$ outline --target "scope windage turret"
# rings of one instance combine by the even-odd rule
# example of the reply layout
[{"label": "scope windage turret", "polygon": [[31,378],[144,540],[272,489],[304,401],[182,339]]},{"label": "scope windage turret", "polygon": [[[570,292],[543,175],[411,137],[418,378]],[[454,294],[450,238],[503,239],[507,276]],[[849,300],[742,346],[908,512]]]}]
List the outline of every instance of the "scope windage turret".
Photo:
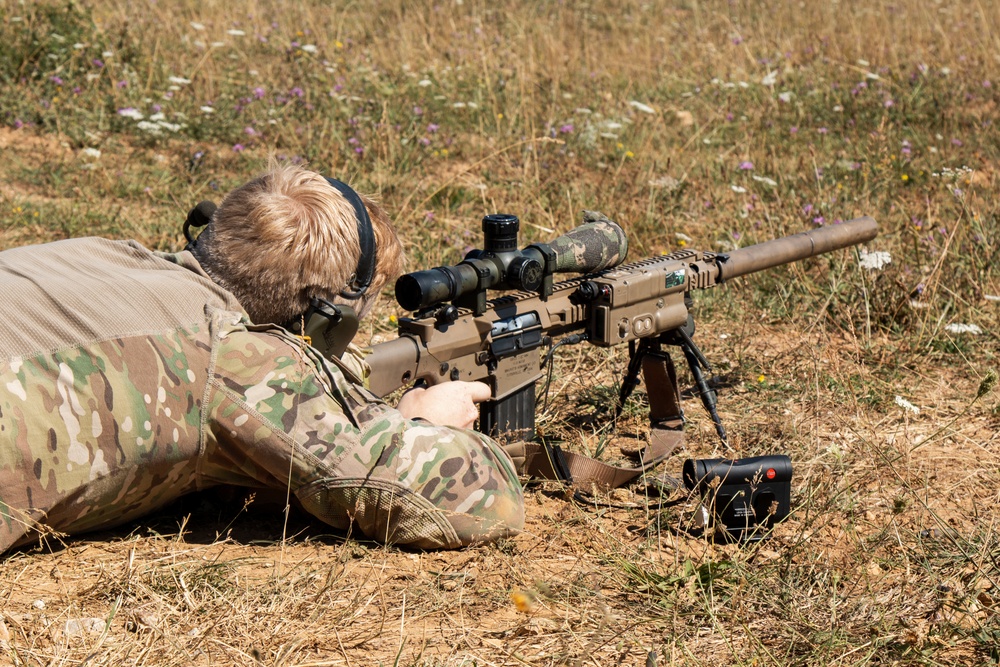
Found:
[{"label": "scope windage turret", "polygon": [[510,214],[494,214],[483,217],[484,246],[482,250],[473,250],[456,266],[442,267],[406,274],[398,279],[395,286],[396,299],[403,308],[414,312],[453,300],[480,313],[485,306],[485,290],[490,289],[536,291],[544,288],[551,275],[558,272],[591,273],[620,264],[627,252],[627,236],[617,224],[598,214],[585,212],[587,223],[546,244],[535,244],[517,251],[518,217]]}]

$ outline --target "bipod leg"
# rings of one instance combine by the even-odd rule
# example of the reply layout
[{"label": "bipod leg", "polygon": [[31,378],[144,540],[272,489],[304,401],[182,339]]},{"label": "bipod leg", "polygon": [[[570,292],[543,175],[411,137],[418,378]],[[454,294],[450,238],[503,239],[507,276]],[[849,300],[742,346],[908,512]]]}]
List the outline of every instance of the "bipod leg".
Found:
[{"label": "bipod leg", "polygon": [[[622,412],[625,403],[639,383],[638,375],[641,368],[642,360],[645,353],[643,344],[637,349],[635,341],[629,341],[629,352],[630,358],[626,373],[620,391],[614,417],[616,423]],[[645,343],[645,338],[640,342]]]},{"label": "bipod leg", "polygon": [[714,423],[716,431],[723,445],[729,450],[729,445],[726,432],[717,411],[717,394],[714,389],[709,387],[702,369],[711,373],[711,367],[706,358],[685,330],[679,328],[676,332],[680,340],[673,343],[680,347],[687,361],[696,385],[698,393],[705,408]]}]

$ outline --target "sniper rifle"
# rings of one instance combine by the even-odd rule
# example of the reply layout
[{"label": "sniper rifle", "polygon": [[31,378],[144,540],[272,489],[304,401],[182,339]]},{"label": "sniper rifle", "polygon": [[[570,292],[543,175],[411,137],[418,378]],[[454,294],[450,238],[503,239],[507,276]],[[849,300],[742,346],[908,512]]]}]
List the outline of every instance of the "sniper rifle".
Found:
[{"label": "sniper rifle", "polygon": [[[725,429],[718,415],[716,393],[705,379],[712,367],[693,339],[692,294],[738,277],[868,241],[877,235],[877,224],[868,216],[722,253],[683,249],[623,265],[629,243],[622,228],[599,213],[583,212],[585,224],[550,242],[518,249],[519,218],[509,214],[489,215],[483,219],[484,248],[470,252],[461,263],[402,275],[395,285],[396,301],[413,316],[400,318],[398,338],[372,346],[370,389],[381,397],[413,382],[482,381],[491,387],[492,399],[481,404],[479,430],[502,440],[522,442],[521,449],[507,447],[525,473],[582,485],[620,486],[665,458],[681,443],[684,419],[674,366],[666,347],[679,347],[691,372],[699,396],[724,444],[728,445]],[[640,465],[634,468],[615,467],[552,446],[529,443],[535,436],[536,387],[556,346],[585,342],[602,347],[628,344],[630,358],[618,399],[617,416],[642,375],[650,402],[650,445],[639,453]],[[556,283],[556,273],[584,274]],[[488,300],[489,290],[514,291]]]}]

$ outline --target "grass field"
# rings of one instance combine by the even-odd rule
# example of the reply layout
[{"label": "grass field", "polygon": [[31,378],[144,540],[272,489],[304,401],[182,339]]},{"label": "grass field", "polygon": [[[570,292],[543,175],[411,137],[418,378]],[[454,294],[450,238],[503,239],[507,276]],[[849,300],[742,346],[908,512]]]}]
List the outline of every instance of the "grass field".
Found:
[{"label": "grass field", "polygon": [[[786,665],[980,665],[1000,662],[1000,396],[995,389],[1000,308],[997,103],[1000,86],[1000,10],[989,1],[854,1],[513,2],[396,0],[349,3],[149,0],[3,2],[0,11],[0,249],[82,235],[134,238],[155,249],[180,249],[183,217],[198,200],[216,199],[264,168],[270,156],[302,162],[378,195],[403,234],[411,270],[455,262],[480,242],[479,218],[497,210],[521,216],[523,243],[546,240],[579,224],[582,209],[599,209],[627,228],[633,259],[678,248],[729,249],[869,214],[880,223],[880,236],[865,249],[892,257],[882,268],[862,268],[857,250],[843,251],[744,278],[697,296],[698,342],[726,380],[719,406],[738,455],[788,453],[794,461],[793,512],[769,540],[749,546],[720,545],[678,532],[696,506],[624,489],[584,507],[545,484],[527,491],[528,530],[500,544],[450,553],[419,553],[375,546],[296,517],[284,541],[281,508],[236,495],[193,497],[133,527],[67,541],[62,549],[23,549],[0,560],[0,643],[5,661],[20,665]],[[577,347],[557,358],[549,408],[538,416],[539,428],[575,449],[615,456],[608,409],[628,353]],[[684,456],[720,455],[710,422],[690,397],[687,452],[665,466],[676,473]],[[366,340],[391,336],[398,309],[387,293],[361,334]],[[633,429],[644,425],[641,395],[628,411]]]}]

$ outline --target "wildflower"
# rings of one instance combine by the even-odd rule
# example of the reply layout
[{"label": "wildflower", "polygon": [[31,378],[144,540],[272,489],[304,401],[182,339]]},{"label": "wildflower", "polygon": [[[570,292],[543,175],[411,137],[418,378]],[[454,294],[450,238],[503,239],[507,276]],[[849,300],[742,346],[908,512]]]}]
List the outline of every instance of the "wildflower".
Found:
[{"label": "wildflower", "polygon": [[244,129],[244,133],[249,136],[252,137],[259,135],[259,132],[252,127],[247,125]]},{"label": "wildflower", "polygon": [[439,129],[439,125],[434,123],[430,123],[427,127],[427,132],[430,133],[436,133]]},{"label": "wildflower", "polygon": [[423,112],[422,108],[418,106],[414,106],[412,111],[413,115],[418,116],[422,116]]},{"label": "wildflower", "polygon": [[575,127],[571,124],[563,124],[559,129],[560,133],[566,134],[567,133],[572,133]]},{"label": "wildflower", "polygon": [[983,87],[988,89],[991,88],[991,84],[992,85],[990,80],[985,80],[981,83]]},{"label": "wildflower", "polygon": [[983,332],[979,326],[974,324],[956,323],[952,323],[945,327],[946,331],[955,334],[961,334],[966,333],[974,335],[981,335]]},{"label": "wildflower", "polygon": [[909,180],[909,175],[904,173],[904,174],[901,175],[901,180],[904,182],[908,182]]},{"label": "wildflower", "polygon": [[96,159],[101,158],[101,151],[95,148],[90,147],[86,147],[81,150],[82,155]]},{"label": "wildflower", "polygon": [[650,106],[632,99],[629,103],[632,107],[641,112],[649,114],[654,114],[656,113],[655,109]]},{"label": "wildflower", "polygon": [[869,252],[865,250],[859,250],[859,267],[870,270],[880,270],[892,261],[890,253],[885,251],[877,251]]},{"label": "wildflower", "polygon": [[761,82],[763,86],[772,87],[775,85],[777,78],[778,70],[772,70],[767,73],[763,78]]},{"label": "wildflower", "polygon": [[813,218],[813,223],[820,226],[825,224],[825,220],[824,216],[817,216]]},{"label": "wildflower", "polygon": [[954,138],[950,141],[952,145],[958,147],[963,145],[963,143],[960,139],[956,138]]},{"label": "wildflower", "polygon": [[628,159],[634,158],[634,153],[630,150],[625,152],[624,157]]},{"label": "wildflower", "polygon": [[916,415],[920,413],[920,409],[902,397],[897,395],[895,398],[895,403],[906,411]]},{"label": "wildflower", "polygon": [[790,134],[794,135],[797,134],[798,130],[798,127],[796,126],[792,126],[789,131],[791,133]]},{"label": "wildflower", "polygon": [[760,383],[764,383],[766,379],[766,377],[764,374],[760,374],[757,379],[757,382]]},{"label": "wildflower", "polygon": [[200,107],[201,111],[206,114],[210,114],[215,113],[215,109],[212,106],[206,105]]},{"label": "wildflower", "polygon": [[290,95],[300,98],[300,99],[304,97],[304,90],[300,87],[297,86],[292,88],[289,92]]},{"label": "wildflower", "polygon": [[884,103],[883,104],[884,108],[888,109],[893,107],[895,103],[892,99],[886,99]]},{"label": "wildflower", "polygon": [[51,82],[60,87],[63,83],[63,79],[58,76],[54,75],[49,78]]},{"label": "wildflower", "polygon": [[117,114],[124,117],[130,118],[134,120],[141,120],[145,117],[141,112],[134,108],[130,107],[126,107],[117,110]]},{"label": "wildflower", "polygon": [[191,80],[186,78],[175,76],[168,77],[168,81],[174,84],[181,85],[186,85],[191,83]]},{"label": "wildflower", "polygon": [[128,82],[125,80],[121,80],[116,83],[118,88],[125,88],[128,86]]},{"label": "wildflower", "polygon": [[816,131],[820,134],[824,135],[828,133],[828,128],[825,127],[821,127]]},{"label": "wildflower", "polygon": [[745,187],[740,186],[733,184],[735,185],[731,185],[731,187],[732,191],[739,194],[746,193],[747,191]]},{"label": "wildflower", "polygon": [[246,149],[245,148],[242,144],[238,143],[233,146],[233,151],[238,153],[243,151]]},{"label": "wildflower", "polygon": [[316,45],[310,44],[306,44],[300,47],[302,51],[308,53],[313,54],[317,53],[318,49],[317,49]]},{"label": "wildflower", "polygon": [[92,61],[92,65],[95,67],[99,68],[103,68],[104,66],[104,62],[98,58],[94,58]]},{"label": "wildflower", "polygon": [[529,591],[518,590],[511,593],[511,598],[517,610],[526,614],[532,613],[534,609],[535,600],[533,595]]},{"label": "wildflower", "polygon": [[784,91],[786,92],[779,93],[778,98],[781,102],[786,103],[791,103],[792,93],[788,91]]},{"label": "wildflower", "polygon": [[754,164],[750,161],[742,161],[738,166],[739,169],[745,171],[749,171],[754,169]]},{"label": "wildflower", "polygon": [[432,85],[432,81],[428,79],[424,79],[420,81],[419,81],[417,85],[421,87],[427,87]]},{"label": "wildflower", "polygon": [[752,179],[755,181],[763,183],[772,187],[776,187],[778,184],[774,179],[767,177],[755,175],[751,175]]}]

